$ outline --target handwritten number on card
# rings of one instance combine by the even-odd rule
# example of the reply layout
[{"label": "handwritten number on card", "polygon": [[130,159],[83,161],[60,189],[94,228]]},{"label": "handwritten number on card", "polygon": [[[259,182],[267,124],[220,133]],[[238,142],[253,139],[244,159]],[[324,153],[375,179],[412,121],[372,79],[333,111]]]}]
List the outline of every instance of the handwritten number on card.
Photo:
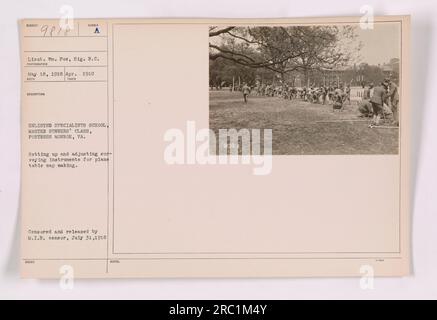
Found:
[{"label": "handwritten number on card", "polygon": [[[70,29],[68,26],[62,27],[51,26],[47,25],[43,25],[41,28],[41,32],[44,37],[63,36],[67,36],[70,31]],[[60,33],[63,32],[63,34]]]}]

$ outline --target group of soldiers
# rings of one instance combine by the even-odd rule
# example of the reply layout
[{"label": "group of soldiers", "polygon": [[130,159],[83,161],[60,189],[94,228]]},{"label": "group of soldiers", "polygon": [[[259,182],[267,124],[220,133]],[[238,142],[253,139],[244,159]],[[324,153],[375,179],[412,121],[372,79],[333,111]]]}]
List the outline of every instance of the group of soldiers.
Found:
[{"label": "group of soldiers", "polygon": [[246,84],[243,84],[242,91],[245,98],[245,102],[247,102],[247,95],[253,90],[257,96],[277,97],[281,97],[288,100],[297,99],[313,103],[328,104],[333,105],[333,109],[343,109],[345,103],[350,102],[350,91],[351,93],[350,85],[345,86],[341,84],[337,86],[333,85],[315,87],[317,86],[301,87],[289,86],[285,84],[276,86],[267,84],[257,85],[251,88]]},{"label": "group of soldiers", "polygon": [[361,117],[371,117],[372,121],[371,126],[376,126],[380,125],[381,117],[385,122],[391,120],[392,125],[399,126],[399,88],[394,82],[387,78],[375,87],[372,83],[365,87],[362,101],[359,104],[358,109]]},{"label": "group of soldiers", "polygon": [[[346,104],[351,104],[351,89],[350,85],[338,84],[339,85],[332,84],[328,86],[318,86],[300,87],[290,86],[283,84],[275,86],[271,84],[258,84],[252,87],[244,83],[240,90],[242,91],[245,103],[247,103],[247,98],[253,90],[257,96],[278,97],[289,100],[298,99],[312,103],[328,104],[332,105],[333,111],[343,111]],[[387,78],[375,87],[372,83],[364,87],[362,99],[359,103],[358,108],[361,117],[367,117],[372,118],[371,126],[379,126],[382,118],[386,123],[389,119],[395,127],[399,125],[398,113],[399,97],[399,90],[394,82]]]}]

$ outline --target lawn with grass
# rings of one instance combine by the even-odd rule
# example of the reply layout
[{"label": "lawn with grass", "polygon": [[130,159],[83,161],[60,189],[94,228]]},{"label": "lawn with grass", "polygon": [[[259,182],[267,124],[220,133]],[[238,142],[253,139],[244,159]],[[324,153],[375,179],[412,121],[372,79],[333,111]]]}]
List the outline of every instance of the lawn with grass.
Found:
[{"label": "lawn with grass", "polygon": [[217,134],[219,129],[273,129],[273,155],[313,154],[398,154],[398,138],[399,130],[394,128],[368,128],[369,120],[365,118],[359,118],[356,104],[346,105],[344,111],[333,112],[331,105],[314,104],[298,100],[287,100],[277,97],[261,97],[250,95],[247,105],[244,103],[242,93],[226,91],[210,91],[209,127]]}]

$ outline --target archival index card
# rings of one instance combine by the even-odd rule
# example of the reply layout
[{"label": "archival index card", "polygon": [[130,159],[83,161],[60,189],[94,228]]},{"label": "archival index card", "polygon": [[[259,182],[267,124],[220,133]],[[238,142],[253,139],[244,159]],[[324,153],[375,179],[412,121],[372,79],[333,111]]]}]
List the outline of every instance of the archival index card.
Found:
[{"label": "archival index card", "polygon": [[410,24],[408,16],[387,16],[363,24],[359,17],[279,19],[81,19],[62,24],[57,20],[24,20],[20,22],[22,69],[22,102],[21,275],[27,278],[57,278],[68,272],[83,278],[143,277],[227,277],[402,276],[409,274],[409,96]]}]

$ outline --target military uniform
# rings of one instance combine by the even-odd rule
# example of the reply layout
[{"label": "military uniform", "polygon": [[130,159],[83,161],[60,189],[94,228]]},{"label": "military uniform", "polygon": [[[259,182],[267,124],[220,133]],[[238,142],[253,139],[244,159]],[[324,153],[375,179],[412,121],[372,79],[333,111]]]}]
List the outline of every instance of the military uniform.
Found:
[{"label": "military uniform", "polygon": [[361,113],[361,117],[370,117],[373,113],[373,108],[371,103],[370,100],[366,99],[365,99],[361,101],[358,107],[359,112]]},{"label": "military uniform", "polygon": [[391,102],[391,110],[393,114],[393,120],[395,125],[399,125],[399,90],[397,86],[392,81],[390,84],[390,92],[389,94]]},{"label": "military uniform", "polygon": [[247,103],[247,96],[248,96],[250,92],[250,88],[246,85],[244,85],[242,89],[244,100],[245,103]]},{"label": "military uniform", "polygon": [[383,105],[387,98],[387,91],[385,87],[386,86],[380,85],[375,87],[373,91],[373,94],[370,100],[372,106],[374,117],[374,124],[378,125],[379,123],[380,117],[383,112]]}]

